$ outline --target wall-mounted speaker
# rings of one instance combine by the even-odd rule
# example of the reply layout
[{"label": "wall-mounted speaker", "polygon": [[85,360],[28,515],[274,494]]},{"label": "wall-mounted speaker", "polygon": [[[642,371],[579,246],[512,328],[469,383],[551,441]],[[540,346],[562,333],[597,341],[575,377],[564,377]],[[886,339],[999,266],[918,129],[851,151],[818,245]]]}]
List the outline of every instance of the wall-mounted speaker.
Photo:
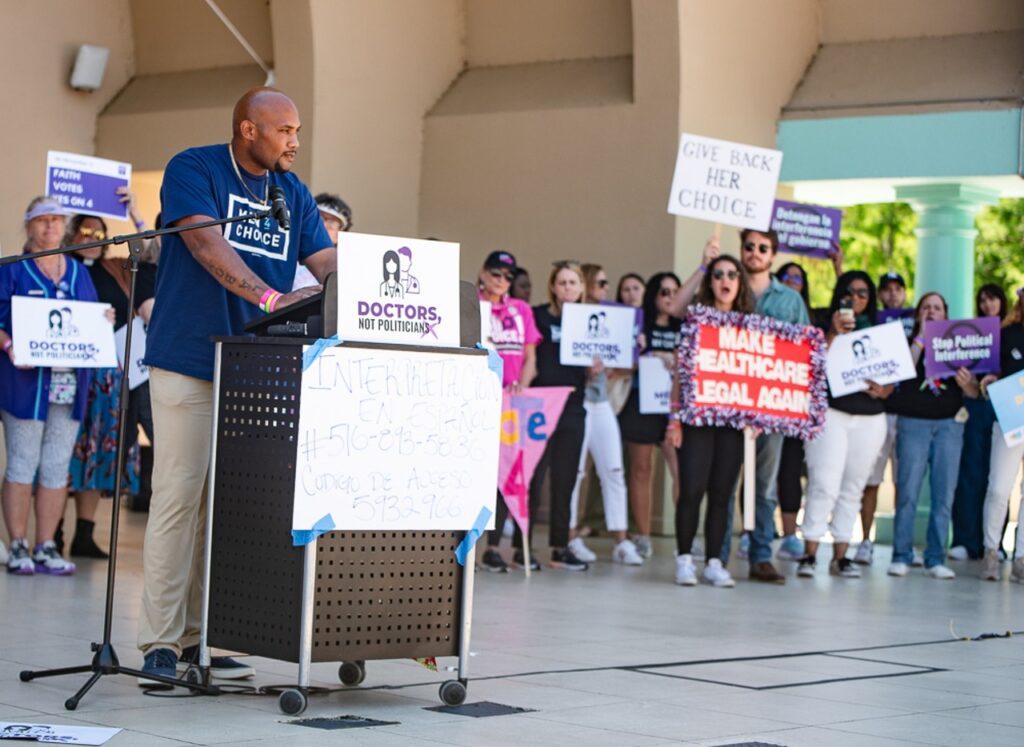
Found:
[{"label": "wall-mounted speaker", "polygon": [[90,45],[81,45],[78,50],[70,79],[70,86],[77,91],[93,92],[101,86],[109,54],[109,48]]}]

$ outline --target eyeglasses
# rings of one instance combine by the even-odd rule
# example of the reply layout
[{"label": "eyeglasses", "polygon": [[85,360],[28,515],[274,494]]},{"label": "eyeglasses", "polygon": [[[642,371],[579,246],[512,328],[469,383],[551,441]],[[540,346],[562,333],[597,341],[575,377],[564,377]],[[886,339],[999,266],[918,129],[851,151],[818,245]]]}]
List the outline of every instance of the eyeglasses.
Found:
[{"label": "eyeglasses", "polygon": [[513,278],[513,274],[511,272],[505,271],[498,269],[492,269],[488,271],[491,276],[498,279],[503,279],[508,282],[512,282]]},{"label": "eyeglasses", "polygon": [[600,288],[604,288],[608,287],[609,283],[609,279],[599,279],[601,280],[597,280],[595,284]]},{"label": "eyeglasses", "polygon": [[768,243],[761,243],[759,244],[752,241],[748,241],[743,244],[744,251],[750,252],[757,251],[762,254],[769,254],[772,250],[772,245]]},{"label": "eyeglasses", "polygon": [[781,276],[781,282],[790,282],[797,283],[803,286],[804,280],[804,276],[791,274],[786,273]]},{"label": "eyeglasses", "polygon": [[865,299],[869,298],[869,289],[865,288],[848,288],[845,294],[845,297],[850,297],[855,296],[859,298]]},{"label": "eyeglasses", "polygon": [[93,238],[97,240],[104,240],[106,237],[106,232],[102,229],[92,229],[85,227],[80,227],[77,233],[86,238]]},{"label": "eyeglasses", "polygon": [[739,275],[738,271],[733,269],[727,270],[717,269],[712,272],[713,279],[717,280],[721,280],[724,278],[731,280],[735,280]]},{"label": "eyeglasses", "polygon": [[659,297],[671,297],[677,292],[678,288],[667,287],[663,287],[659,289]]}]

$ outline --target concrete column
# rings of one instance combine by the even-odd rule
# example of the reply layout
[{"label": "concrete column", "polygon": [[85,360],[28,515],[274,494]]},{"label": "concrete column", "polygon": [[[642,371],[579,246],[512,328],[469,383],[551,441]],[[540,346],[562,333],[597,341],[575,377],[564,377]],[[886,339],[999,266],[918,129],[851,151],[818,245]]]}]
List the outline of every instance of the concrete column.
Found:
[{"label": "concrete column", "polygon": [[950,319],[974,317],[974,242],[977,234],[973,219],[982,206],[997,202],[999,195],[997,191],[968,185],[953,183],[905,186],[896,188],[897,200],[909,202],[920,216],[915,232],[919,240],[915,282],[915,299],[933,290],[941,293],[948,302]]}]

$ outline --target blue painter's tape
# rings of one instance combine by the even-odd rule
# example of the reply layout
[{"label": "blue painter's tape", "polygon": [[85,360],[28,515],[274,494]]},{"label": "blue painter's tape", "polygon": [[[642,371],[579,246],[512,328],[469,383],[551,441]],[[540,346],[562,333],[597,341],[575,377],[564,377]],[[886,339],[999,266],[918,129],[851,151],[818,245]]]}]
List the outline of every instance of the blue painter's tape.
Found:
[{"label": "blue painter's tape", "polygon": [[310,530],[292,530],[293,546],[303,546],[307,545],[321,535],[331,531],[335,528],[335,523],[331,514],[327,514],[317,521]]},{"label": "blue painter's tape", "polygon": [[468,555],[471,553],[477,541],[484,531],[493,513],[488,507],[482,506],[472,528],[468,530],[464,538],[455,550],[455,555],[459,564],[465,566]]},{"label": "blue painter's tape", "polygon": [[495,373],[499,380],[499,382],[503,382],[503,361],[496,351],[485,347],[481,344],[477,342],[476,347],[477,349],[486,350],[488,354],[488,368]]},{"label": "blue painter's tape", "polygon": [[325,349],[338,345],[342,342],[337,335],[327,338],[320,338],[307,349],[303,355],[303,371],[307,370]]}]

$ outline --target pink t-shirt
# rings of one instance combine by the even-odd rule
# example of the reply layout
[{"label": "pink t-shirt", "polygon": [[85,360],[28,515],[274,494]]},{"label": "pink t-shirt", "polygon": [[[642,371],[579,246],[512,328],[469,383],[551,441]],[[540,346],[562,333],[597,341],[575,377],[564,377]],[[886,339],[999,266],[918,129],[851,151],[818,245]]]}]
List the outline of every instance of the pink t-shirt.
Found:
[{"label": "pink t-shirt", "polygon": [[537,345],[541,340],[541,336],[536,326],[532,310],[529,305],[518,299],[514,299],[506,296],[501,302],[491,304],[491,331],[490,336],[496,350],[503,360],[503,386],[507,386],[514,382],[518,381],[524,364],[524,345]]}]

